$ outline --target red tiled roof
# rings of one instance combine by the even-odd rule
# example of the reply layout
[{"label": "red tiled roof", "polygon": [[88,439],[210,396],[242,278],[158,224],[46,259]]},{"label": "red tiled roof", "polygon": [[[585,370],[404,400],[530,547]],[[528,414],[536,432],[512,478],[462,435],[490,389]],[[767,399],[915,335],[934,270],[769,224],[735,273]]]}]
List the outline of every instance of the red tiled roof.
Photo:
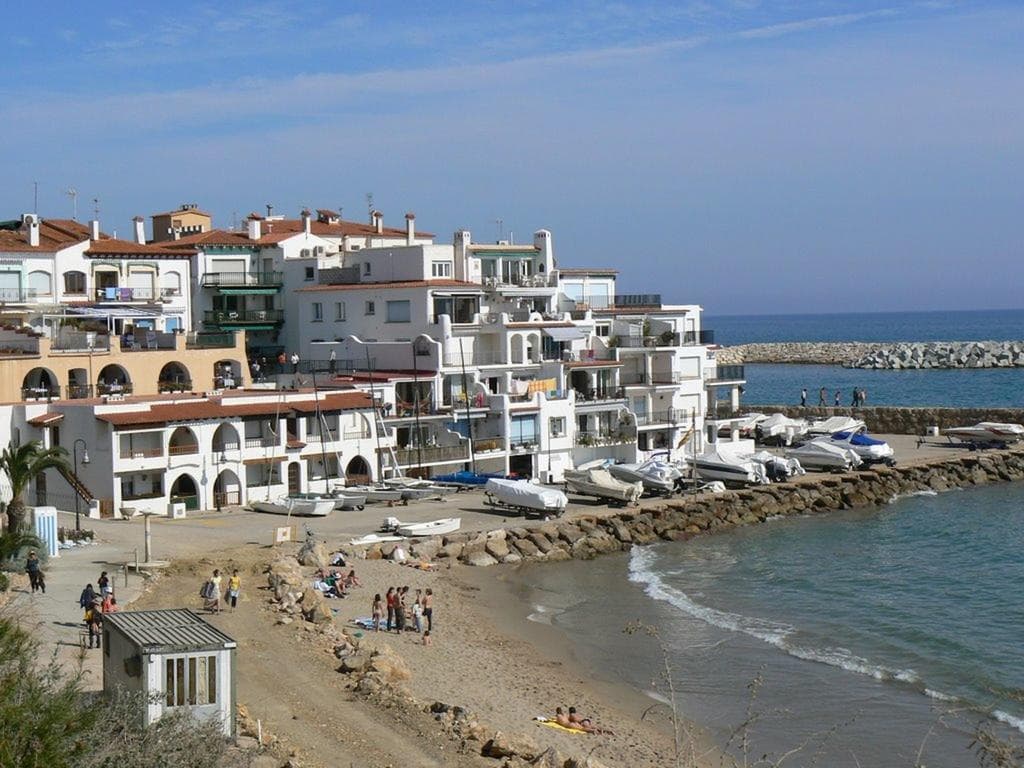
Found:
[{"label": "red tiled roof", "polygon": [[41,414],[28,420],[28,423],[34,426],[48,426],[63,421],[64,417],[64,413],[60,413],[46,412],[48,413]]},{"label": "red tiled roof", "polygon": [[[280,402],[273,398],[266,402],[232,404],[229,398],[210,398],[210,399],[165,403],[155,402],[146,410],[100,413],[95,417],[118,427],[150,425],[161,425],[173,422],[210,420],[251,416],[286,415],[290,412],[307,413],[315,412],[317,406],[312,400],[295,402]],[[320,399],[320,409],[328,411],[372,408],[372,400],[366,393],[355,391],[326,395]]]},{"label": "red tiled roof", "polygon": [[258,241],[251,240],[246,234],[216,229],[206,232],[183,236],[176,240],[165,241],[157,244],[160,248],[173,250],[190,248],[194,246],[211,245],[224,245],[246,247],[258,246]]},{"label": "red tiled roof", "polygon": [[[90,239],[90,227],[77,221],[62,219],[45,219],[40,221],[39,246],[31,247],[28,243],[28,233],[24,228],[17,230],[0,230],[0,252],[53,252]],[[101,238],[106,238],[110,236],[101,233]]]},{"label": "red tiled roof", "polygon": [[[384,227],[383,232],[378,233],[373,225],[344,220],[340,220],[333,224],[312,218],[311,223],[311,233],[315,235],[339,237],[346,236],[380,236],[392,238],[404,238],[407,231],[403,228]],[[265,226],[271,226],[273,232],[286,231],[294,233],[304,231],[304,225],[301,219],[282,219],[268,222]],[[433,233],[416,231],[413,237],[417,239],[434,237]]]},{"label": "red tiled roof", "polygon": [[182,248],[169,252],[166,248],[153,244],[141,244],[126,240],[110,238],[96,242],[87,249],[83,254],[88,257],[105,256],[131,256],[136,255],[154,258],[188,258],[196,253],[195,249]]},{"label": "red tiled roof", "polygon": [[479,284],[449,279],[383,282],[367,282],[347,284],[315,285],[296,289],[296,292],[311,292],[341,290],[355,290],[366,289],[370,290],[426,287],[449,288],[453,287],[464,288],[472,288],[482,292],[483,288]]}]

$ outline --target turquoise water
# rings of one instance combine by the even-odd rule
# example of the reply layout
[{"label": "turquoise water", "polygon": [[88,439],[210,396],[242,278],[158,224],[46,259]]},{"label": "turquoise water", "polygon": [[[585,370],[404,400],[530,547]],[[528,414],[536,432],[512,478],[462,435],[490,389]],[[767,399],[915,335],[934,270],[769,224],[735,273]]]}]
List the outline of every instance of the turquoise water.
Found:
[{"label": "turquoise water", "polygon": [[1024,608],[1024,485],[1017,483],[902,499],[881,508],[780,520],[685,542],[634,549],[628,558],[536,568],[524,576],[523,596],[533,604],[533,618],[564,628],[579,640],[581,656],[607,675],[650,691],[660,662],[656,648],[614,630],[637,618],[658,627],[675,671],[683,710],[724,743],[748,704],[747,686],[756,676],[764,679],[755,707],[767,717],[751,734],[756,750],[780,753],[810,738],[812,743],[794,764],[805,765],[820,750],[819,766],[911,766],[923,741],[923,762],[931,768],[978,764],[968,749],[977,723],[988,723],[1004,736],[1019,739],[1024,728],[1024,650],[1021,643]]}]

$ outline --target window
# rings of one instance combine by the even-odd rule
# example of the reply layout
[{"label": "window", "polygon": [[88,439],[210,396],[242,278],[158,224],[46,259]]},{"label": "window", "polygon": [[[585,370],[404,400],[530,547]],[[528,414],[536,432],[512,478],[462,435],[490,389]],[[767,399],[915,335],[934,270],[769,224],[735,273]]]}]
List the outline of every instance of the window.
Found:
[{"label": "window", "polygon": [[321,302],[312,302],[313,316],[313,322],[323,322],[323,306]]},{"label": "window", "polygon": [[536,416],[513,416],[511,420],[510,431],[510,442],[513,447],[527,445],[536,444],[537,440],[537,421]]},{"label": "window", "polygon": [[452,262],[444,261],[433,261],[431,267],[431,275],[435,278],[450,278],[452,275]]},{"label": "window", "polygon": [[51,278],[50,273],[43,271],[33,271],[28,274],[27,281],[27,285],[30,297],[46,295],[51,295]]},{"label": "window", "polygon": [[368,277],[371,273],[371,262],[365,262],[363,266],[363,274]]},{"label": "window", "polygon": [[84,273],[77,271],[64,272],[64,290],[66,294],[86,294],[86,277]]},{"label": "window", "polygon": [[580,282],[565,282],[562,286],[562,291],[567,298],[577,303],[582,303],[584,294],[583,289],[583,284]]},{"label": "window", "polygon": [[600,337],[606,338],[610,336],[611,325],[607,324],[597,324],[595,327],[595,334]]},{"label": "window", "polygon": [[557,437],[564,436],[566,432],[566,421],[565,417],[553,417],[549,419],[549,425],[550,435],[553,437]]},{"label": "window", "polygon": [[304,274],[304,281],[310,282],[314,281],[315,277],[315,267],[305,267]]},{"label": "window", "polygon": [[335,302],[335,321],[343,321],[346,319],[345,314],[345,306],[344,302]]},{"label": "window", "polygon": [[410,301],[406,300],[399,301],[386,301],[386,322],[392,323],[405,322],[410,322],[411,316]]},{"label": "window", "polygon": [[193,706],[217,704],[217,657],[213,655],[196,656],[167,658],[165,662],[165,706],[172,707],[188,705]]},{"label": "window", "polygon": [[375,315],[375,301],[366,301],[365,306],[365,315]]}]

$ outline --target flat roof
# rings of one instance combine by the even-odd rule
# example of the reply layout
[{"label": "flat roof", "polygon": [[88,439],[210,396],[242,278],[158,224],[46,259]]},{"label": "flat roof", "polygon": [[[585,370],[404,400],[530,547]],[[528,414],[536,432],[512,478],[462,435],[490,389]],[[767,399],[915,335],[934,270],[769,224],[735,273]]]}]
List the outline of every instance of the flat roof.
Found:
[{"label": "flat roof", "polygon": [[120,611],[104,615],[104,622],[114,626],[144,653],[195,651],[234,649],[238,643],[189,609],[160,609],[138,611]]}]

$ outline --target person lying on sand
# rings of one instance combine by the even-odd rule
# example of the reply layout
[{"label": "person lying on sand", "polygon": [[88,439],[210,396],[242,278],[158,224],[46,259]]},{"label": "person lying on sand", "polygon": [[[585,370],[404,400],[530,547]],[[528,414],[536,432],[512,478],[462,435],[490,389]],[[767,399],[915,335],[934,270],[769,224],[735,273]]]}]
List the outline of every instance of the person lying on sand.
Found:
[{"label": "person lying on sand", "polygon": [[580,716],[577,712],[575,707],[570,707],[568,716],[569,726],[587,733],[600,734],[608,734],[613,735],[610,730],[596,727],[591,719]]},{"label": "person lying on sand", "polygon": [[573,724],[565,713],[561,707],[556,707],[555,721],[557,724],[567,728],[574,728]]}]

